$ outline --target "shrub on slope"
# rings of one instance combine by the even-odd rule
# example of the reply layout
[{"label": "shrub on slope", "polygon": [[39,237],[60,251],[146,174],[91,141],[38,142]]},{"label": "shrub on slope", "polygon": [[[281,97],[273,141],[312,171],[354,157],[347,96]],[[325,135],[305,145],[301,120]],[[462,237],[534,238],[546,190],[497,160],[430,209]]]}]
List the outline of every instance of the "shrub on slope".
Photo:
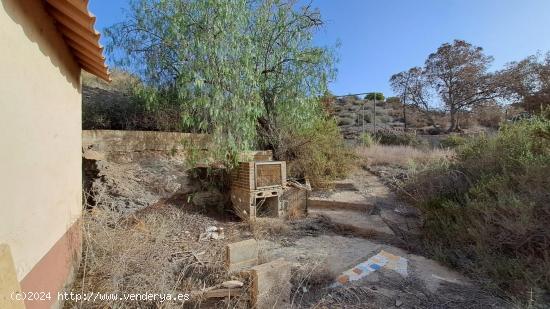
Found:
[{"label": "shrub on slope", "polygon": [[495,137],[484,137],[472,140],[457,148],[456,160],[450,164],[432,168],[418,174],[404,186],[408,195],[423,211],[425,217],[424,242],[432,254],[445,262],[461,269],[477,278],[491,278],[490,285],[517,293],[540,289],[550,291],[550,202],[550,120],[534,119],[503,127]]}]

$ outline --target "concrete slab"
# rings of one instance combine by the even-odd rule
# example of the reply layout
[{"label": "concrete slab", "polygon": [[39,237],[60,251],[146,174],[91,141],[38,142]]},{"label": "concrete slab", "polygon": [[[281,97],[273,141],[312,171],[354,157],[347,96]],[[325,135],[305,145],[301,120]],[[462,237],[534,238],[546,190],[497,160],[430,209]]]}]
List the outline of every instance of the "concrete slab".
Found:
[{"label": "concrete slab", "polygon": [[256,266],[251,268],[250,271],[252,283],[251,290],[251,297],[252,307],[257,309],[270,308],[290,308],[290,298],[291,286],[290,282],[291,276],[291,267],[289,263],[281,259],[279,259],[274,261]]},{"label": "concrete slab", "polygon": [[277,243],[266,241],[261,241],[260,246],[262,251],[260,254],[268,260],[283,258],[293,264],[295,268],[308,267],[313,267],[319,270],[328,272],[336,278],[338,274],[363,261],[381,250],[383,246],[361,238],[346,237],[333,235],[322,235],[317,237],[308,236],[296,240],[293,246],[283,246]]},{"label": "concrete slab", "polygon": [[227,268],[229,272],[235,272],[247,269],[258,264],[258,243],[253,239],[251,239],[242,241],[226,245],[226,259],[225,263]]},{"label": "concrete slab", "polygon": [[[328,272],[335,279],[342,273],[378,254],[383,251],[385,256],[396,256],[407,260],[406,274],[414,280],[419,280],[430,292],[436,292],[444,282],[465,285],[471,284],[466,277],[434,261],[417,255],[411,254],[399,248],[383,244],[378,244],[362,238],[327,235],[323,235],[316,237],[308,236],[296,240],[292,246],[282,246],[276,243],[268,241],[261,242],[262,254],[268,259],[284,258],[293,264],[294,268],[313,267],[318,271]],[[393,280],[403,280],[405,272],[402,263],[386,263],[380,271],[396,273]],[[361,279],[367,282],[377,281],[377,271]],[[395,270],[400,268],[401,275]]]},{"label": "concrete slab", "polygon": [[368,213],[374,208],[374,205],[368,204],[364,202],[352,201],[343,201],[330,199],[319,197],[309,197],[307,201],[308,205],[308,210],[315,209],[323,209],[340,210],[342,209]]},{"label": "concrete slab", "polygon": [[355,211],[345,210],[320,210],[314,209],[309,212],[310,215],[322,215],[328,218],[332,222],[336,224],[356,231],[362,233],[367,233],[372,232],[378,235],[382,234],[389,236],[394,236],[394,233],[379,215],[370,215],[363,213],[359,213]]},{"label": "concrete slab", "polygon": [[394,271],[401,275],[403,277],[408,277],[408,261],[406,258],[381,250],[380,252],[367,260],[342,273],[336,280],[332,286],[334,287],[344,285],[352,281],[360,280],[372,274],[378,270],[383,268]]},{"label": "concrete slab", "polygon": [[421,256],[411,254],[407,256],[414,267],[414,271],[415,277],[421,280],[429,291],[436,292],[440,287],[443,282],[451,283],[463,285],[470,285],[471,283],[467,278],[457,272],[446,267],[433,260],[431,260]]}]

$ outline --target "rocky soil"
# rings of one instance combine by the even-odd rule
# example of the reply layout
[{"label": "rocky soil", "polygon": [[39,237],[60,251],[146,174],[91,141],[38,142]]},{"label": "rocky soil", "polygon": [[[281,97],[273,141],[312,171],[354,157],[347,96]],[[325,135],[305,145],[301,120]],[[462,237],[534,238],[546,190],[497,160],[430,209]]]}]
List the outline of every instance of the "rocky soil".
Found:
[{"label": "rocky soil", "polygon": [[358,139],[363,131],[370,132],[374,131],[374,115],[376,115],[376,122],[377,128],[403,128],[404,126],[402,119],[393,117],[392,110],[383,107],[383,102],[378,102],[375,113],[374,110],[374,101],[368,101],[351,97],[338,98],[331,103],[331,110],[345,139],[350,140],[354,140]]}]

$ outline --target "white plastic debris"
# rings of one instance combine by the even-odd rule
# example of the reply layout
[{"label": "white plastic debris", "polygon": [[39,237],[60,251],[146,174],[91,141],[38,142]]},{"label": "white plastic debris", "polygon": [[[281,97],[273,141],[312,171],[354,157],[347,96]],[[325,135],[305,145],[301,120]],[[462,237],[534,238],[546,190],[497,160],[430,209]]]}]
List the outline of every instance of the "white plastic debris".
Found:
[{"label": "white plastic debris", "polygon": [[216,240],[220,240],[225,238],[224,231],[224,229],[213,226],[209,226],[208,228],[207,226],[205,233],[201,233],[199,237],[199,241],[205,240],[209,240],[213,239]]}]

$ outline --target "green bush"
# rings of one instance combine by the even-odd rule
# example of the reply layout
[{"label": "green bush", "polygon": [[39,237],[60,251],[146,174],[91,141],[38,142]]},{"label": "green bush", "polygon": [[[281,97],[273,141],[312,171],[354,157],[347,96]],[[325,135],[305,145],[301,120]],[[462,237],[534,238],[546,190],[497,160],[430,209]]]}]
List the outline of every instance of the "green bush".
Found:
[{"label": "green bush", "polygon": [[384,97],[383,93],[377,92],[371,92],[373,93],[368,93],[365,97],[366,100],[372,100],[376,99],[378,101],[384,101],[385,97]]},{"label": "green bush", "polygon": [[489,286],[515,293],[517,295],[527,295],[527,291],[550,290],[550,214],[550,134],[550,120],[535,119],[504,126],[495,137],[482,137],[469,140],[457,150],[455,161],[446,166],[439,166],[417,174],[404,187],[407,196],[424,212],[424,243],[428,252],[436,252],[435,257],[477,278],[490,278]]},{"label": "green bush", "polygon": [[374,135],[380,144],[387,145],[403,145],[416,146],[422,144],[421,140],[419,140],[415,134],[407,132],[397,130],[387,129],[378,129]]},{"label": "green bush", "polygon": [[467,140],[467,139],[461,136],[454,134],[452,134],[447,137],[441,140],[440,143],[440,147],[445,148],[454,148],[465,144]]},{"label": "green bush", "polygon": [[369,147],[379,142],[372,136],[372,135],[367,132],[363,133],[362,133],[360,137],[361,144],[366,147]]},{"label": "green bush", "polygon": [[299,178],[307,177],[313,186],[318,187],[326,187],[333,180],[346,177],[355,162],[356,156],[350,147],[346,145],[338,127],[333,119],[326,118],[317,120],[311,128],[297,132],[289,132],[285,136],[275,155],[278,159],[287,161],[288,176]]}]

